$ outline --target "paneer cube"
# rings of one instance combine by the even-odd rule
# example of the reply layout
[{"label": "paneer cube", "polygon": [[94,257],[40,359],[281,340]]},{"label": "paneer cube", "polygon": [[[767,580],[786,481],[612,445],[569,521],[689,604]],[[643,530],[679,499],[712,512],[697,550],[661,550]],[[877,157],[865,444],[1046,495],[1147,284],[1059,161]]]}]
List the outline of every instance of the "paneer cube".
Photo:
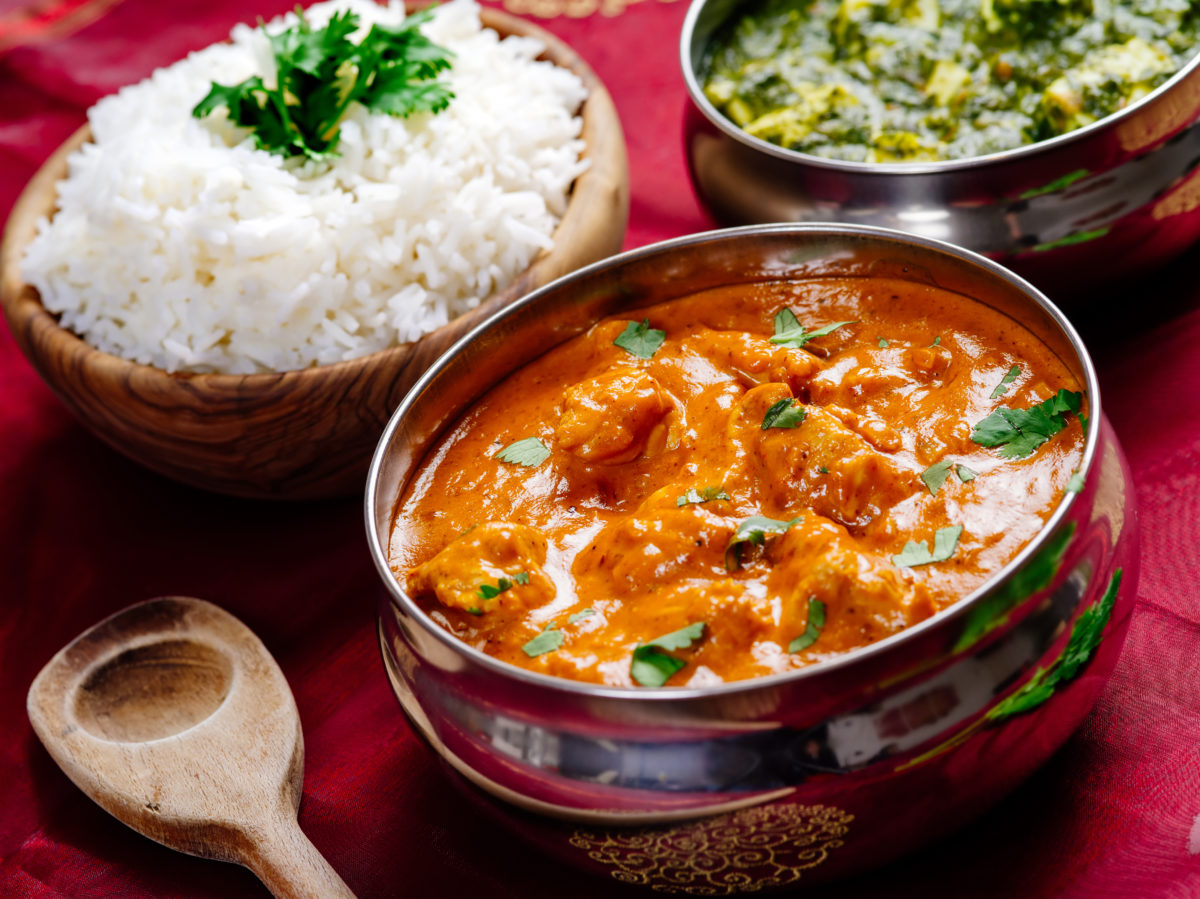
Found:
[{"label": "paneer cube", "polygon": [[577,384],[568,390],[555,434],[556,446],[587,462],[617,464],[631,461],[649,450],[660,449],[666,444],[668,435],[664,420],[674,408],[673,400],[651,375],[635,368],[620,366]]},{"label": "paneer cube", "polygon": [[862,645],[883,638],[931,615],[936,610],[924,585],[909,579],[887,560],[864,549],[839,525],[810,514],[769,545],[768,554],[773,564],[767,583],[768,595],[782,598],[782,627],[801,634],[808,620],[809,599],[814,598],[826,604],[826,623],[822,636],[823,646]]},{"label": "paneer cube", "polygon": [[505,522],[490,522],[469,529],[426,562],[408,570],[406,581],[407,591],[414,596],[433,594],[442,605],[477,614],[485,614],[500,609],[518,610],[538,607],[555,598],[555,586],[542,568],[546,560],[547,541],[539,531],[527,525]]}]

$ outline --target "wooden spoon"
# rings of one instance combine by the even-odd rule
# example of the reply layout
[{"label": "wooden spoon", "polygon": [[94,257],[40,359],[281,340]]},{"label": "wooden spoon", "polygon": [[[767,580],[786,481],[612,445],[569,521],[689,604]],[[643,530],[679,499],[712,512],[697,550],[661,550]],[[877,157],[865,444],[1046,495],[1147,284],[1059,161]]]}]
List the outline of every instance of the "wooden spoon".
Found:
[{"label": "wooden spoon", "polygon": [[300,830],[296,819],[303,779],[303,738],[296,705],[282,672],[259,639],[241,621],[206,601],[182,597],[164,597],[134,605],[98,623],[57,653],[33,681],[27,700],[28,715],[41,742],[75,784],[107,811],[137,831],[169,847],[195,855],[244,864],[278,897],[353,897],[351,891]]}]

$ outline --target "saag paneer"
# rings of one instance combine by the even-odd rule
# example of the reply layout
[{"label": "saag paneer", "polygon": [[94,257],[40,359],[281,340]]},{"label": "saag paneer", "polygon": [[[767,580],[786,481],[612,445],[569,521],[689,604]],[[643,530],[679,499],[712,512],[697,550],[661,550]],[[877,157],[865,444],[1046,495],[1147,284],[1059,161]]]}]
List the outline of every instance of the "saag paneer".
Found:
[{"label": "saag paneer", "polygon": [[1066,133],[1116,112],[1163,83],[1196,52],[1200,21],[1194,0],[764,0],[750,5],[712,39],[699,73],[707,98],[746,133],[789,149],[831,159],[860,162],[915,162],[966,158],[1003,151]]},{"label": "saag paneer", "polygon": [[607,320],[544,354],[493,388],[440,439],[397,504],[389,554],[395,576],[438,624],[483,652],[528,669],[567,678],[625,686],[702,685],[793,670],[883,639],[950,606],[1013,558],[1036,533],[1079,476],[1088,401],[1063,363],[1026,330],[990,307],[934,287],[886,278],[844,278],[746,285],[711,290]]}]

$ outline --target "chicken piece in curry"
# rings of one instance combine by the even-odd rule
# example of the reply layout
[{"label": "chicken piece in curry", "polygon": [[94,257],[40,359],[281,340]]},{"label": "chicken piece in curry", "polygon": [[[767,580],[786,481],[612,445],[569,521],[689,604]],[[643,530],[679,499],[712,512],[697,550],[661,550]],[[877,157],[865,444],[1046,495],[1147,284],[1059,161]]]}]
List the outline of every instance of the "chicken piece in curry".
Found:
[{"label": "chicken piece in curry", "polygon": [[988,305],[929,286],[879,277],[763,283],[710,290],[604,321],[536,359],[492,389],[440,439],[398,502],[390,543],[390,564],[404,588],[438,624],[487,655],[544,674],[620,686],[704,685],[788,672],[882,640],[953,605],[1004,566],[1037,534],[1064,496],[1081,464],[1088,402],[1068,368],[1030,332]]}]

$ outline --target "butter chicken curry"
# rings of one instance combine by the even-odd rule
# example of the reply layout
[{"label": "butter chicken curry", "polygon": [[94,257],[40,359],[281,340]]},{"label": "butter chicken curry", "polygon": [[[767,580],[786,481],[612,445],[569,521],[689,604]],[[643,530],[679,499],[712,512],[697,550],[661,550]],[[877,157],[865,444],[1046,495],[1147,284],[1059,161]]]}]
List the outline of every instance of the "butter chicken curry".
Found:
[{"label": "butter chicken curry", "polygon": [[788,671],[870,644],[931,616],[970,592],[1011,559],[1036,534],[1068,489],[1077,489],[1088,408],[1079,386],[1060,360],[1024,328],[988,306],[933,287],[883,278],[826,279],[722,287],[637,311],[635,320],[607,319],[535,360],[495,387],[442,437],[398,502],[389,560],[398,579],[438,624],[488,655],[536,672],[611,685],[704,685]]}]

